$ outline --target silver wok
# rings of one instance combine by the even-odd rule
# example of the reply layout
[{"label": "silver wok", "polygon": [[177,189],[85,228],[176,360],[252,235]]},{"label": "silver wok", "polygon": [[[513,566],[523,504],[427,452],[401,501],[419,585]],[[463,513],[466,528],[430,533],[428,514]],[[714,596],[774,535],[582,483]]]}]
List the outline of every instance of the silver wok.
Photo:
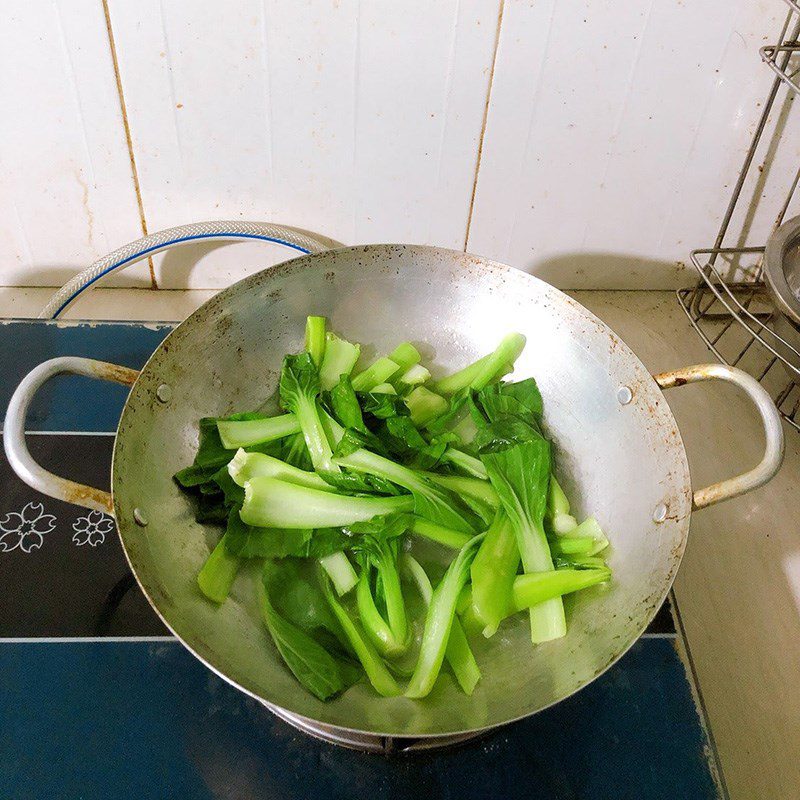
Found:
[{"label": "silver wok", "polygon": [[[334,732],[409,737],[452,736],[500,725],[547,708],[586,686],[616,661],[646,629],[670,588],[684,553],[692,510],[744,493],[768,481],[780,466],[784,446],[780,418],[765,389],[745,373],[719,364],[692,367],[652,377],[636,356],[608,327],[568,296],[536,278],[497,263],[460,252],[420,246],[376,245],[346,248],[298,258],[238,282],[203,305],[169,335],[140,372],[85,359],[61,358],[40,365],[22,381],[9,405],[4,437],[8,459],[21,478],[46,495],[114,513],[130,567],[157,613],[187,648],[222,677],[295,722],[324,725]],[[545,424],[556,445],[559,477],[580,514],[594,514],[610,537],[613,584],[569,598],[567,638],[533,648],[523,614],[489,640],[474,642],[483,677],[472,697],[466,697],[445,674],[425,701],[378,698],[366,684],[358,685],[326,704],[306,693],[282,664],[258,616],[251,575],[241,573],[227,602],[217,609],[200,595],[195,578],[215,541],[216,532],[195,522],[189,500],[174,485],[171,475],[194,459],[198,419],[256,407],[275,389],[283,354],[302,349],[305,316],[310,313],[328,316],[332,329],[385,353],[401,340],[416,341],[441,374],[493,349],[504,333],[519,330],[529,339],[515,374],[536,376],[545,400]],[[24,442],[24,418],[32,395],[49,377],[60,372],[76,372],[132,385],[117,431],[112,468],[112,495],[53,476],[32,461]],[[758,407],[767,437],[763,461],[748,473],[693,492],[683,442],[662,390],[711,378],[736,383]]]}]

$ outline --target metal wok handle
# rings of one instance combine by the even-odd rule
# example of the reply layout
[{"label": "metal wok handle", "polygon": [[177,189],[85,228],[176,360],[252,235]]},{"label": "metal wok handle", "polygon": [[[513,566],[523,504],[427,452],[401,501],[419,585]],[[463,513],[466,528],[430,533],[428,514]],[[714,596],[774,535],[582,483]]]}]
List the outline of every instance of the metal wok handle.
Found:
[{"label": "metal wok handle", "polygon": [[37,463],[29,453],[25,439],[25,423],[29,406],[36,392],[51,378],[60,374],[77,374],[132,386],[138,376],[138,371],[109,363],[81,357],[59,357],[44,362],[29,372],[16,389],[9,402],[5,419],[3,435],[5,453],[10,465],[19,478],[35,490],[50,497],[94,510],[113,514],[113,507],[110,493],[62,478],[46,470]]},{"label": "metal wok handle", "polygon": [[745,391],[758,410],[762,420],[766,439],[764,456],[759,464],[748,472],[693,492],[693,509],[700,509],[743,494],[764,485],[775,475],[782,463],[784,454],[784,439],[781,418],[773,400],[757,380],[741,370],[722,364],[707,364],[688,367],[655,375],[654,379],[662,390],[692,383],[717,379],[733,383]]},{"label": "metal wok handle", "polygon": [[54,294],[40,314],[40,318],[55,319],[85,291],[95,286],[98,281],[145,258],[177,246],[200,241],[224,241],[257,240],[280,244],[305,254],[321,252],[329,248],[328,244],[292,228],[270,223],[239,221],[212,221],[179,226],[153,233],[121,247],[97,261],[72,279]]}]

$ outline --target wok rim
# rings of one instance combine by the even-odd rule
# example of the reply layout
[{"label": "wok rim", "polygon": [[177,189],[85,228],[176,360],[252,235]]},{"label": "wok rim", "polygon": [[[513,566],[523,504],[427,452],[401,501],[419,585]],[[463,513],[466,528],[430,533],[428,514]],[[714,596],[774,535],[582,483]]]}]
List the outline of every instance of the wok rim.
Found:
[{"label": "wok rim", "polygon": [[[412,739],[435,739],[466,735],[476,735],[501,728],[547,710],[580,692],[607,672],[642,638],[671,591],[686,550],[692,513],[691,475],[685,445],[677,422],[662,389],[636,353],[604,322],[568,294],[534,275],[504,263],[463,251],[433,246],[398,243],[376,243],[333,248],[319,253],[300,255],[242,278],[209,298],[178,324],[162,341],[145,362],[125,401],[115,435],[111,466],[111,495],[118,536],[127,562],[139,588],[158,617],[176,640],[207,668],[227,683],[255,700],[282,719],[287,717],[303,721],[312,727],[319,726],[352,735]],[[679,492],[689,499],[685,516],[675,519],[680,535],[680,544],[672,549],[664,588],[643,616],[644,621],[639,630],[590,679],[559,697],[532,711],[527,711],[488,725],[434,732],[383,731],[367,730],[323,721],[286,708],[249,689],[211,663],[183,638],[165,617],[144,585],[131,559],[116,511],[116,490],[117,450],[124,421],[137,386],[150,365],[179,330],[190,323],[212,303],[224,303],[227,295],[242,291],[242,287],[249,282],[256,283],[267,273],[275,276],[289,274],[293,271],[307,268],[299,262],[310,264],[321,257],[347,252],[367,252],[385,248],[420,251],[452,257],[472,259],[474,267],[484,271],[503,273],[513,272],[515,277],[542,285],[562,296],[590,320],[613,338],[624,354],[646,377],[645,384],[664,400],[663,412],[667,414],[679,448],[679,460],[685,478]]]}]

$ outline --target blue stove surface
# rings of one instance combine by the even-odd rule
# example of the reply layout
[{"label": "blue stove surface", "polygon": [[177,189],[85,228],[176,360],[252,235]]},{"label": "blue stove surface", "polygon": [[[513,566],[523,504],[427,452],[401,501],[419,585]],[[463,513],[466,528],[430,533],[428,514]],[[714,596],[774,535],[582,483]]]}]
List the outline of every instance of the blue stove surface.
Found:
[{"label": "blue stove surface", "polygon": [[[710,744],[676,648],[676,632],[666,607],[645,635],[613,668],[579,694],[540,714],[451,749],[411,754],[379,755],[356,752],[322,742],[298,732],[209,671],[166,632],[134,584],[110,519],[41,496],[19,482],[0,456],[0,750],[0,798],[37,798],[354,798],[485,797],[582,799],[719,798]],[[46,467],[72,478],[107,488],[113,434],[126,392],[121,387],[71,377],[57,379],[37,399],[28,422],[30,450]],[[171,327],[121,323],[59,324],[37,321],[0,323],[0,411],[21,377],[42,360],[59,355],[84,355],[139,368]]]},{"label": "blue stove surface", "polygon": [[373,798],[546,798],[595,800],[659,798],[711,798],[717,796],[706,759],[705,740],[671,639],[657,638],[640,641],[620,664],[583,691],[552,709],[450,750],[390,756],[362,753],[321,742],[288,726],[255,701],[217,678],[176,642],[92,642],[4,644],[0,650],[0,667],[6,687],[0,700],[0,784],[15,798],[82,798],[88,800],[115,798]]}]

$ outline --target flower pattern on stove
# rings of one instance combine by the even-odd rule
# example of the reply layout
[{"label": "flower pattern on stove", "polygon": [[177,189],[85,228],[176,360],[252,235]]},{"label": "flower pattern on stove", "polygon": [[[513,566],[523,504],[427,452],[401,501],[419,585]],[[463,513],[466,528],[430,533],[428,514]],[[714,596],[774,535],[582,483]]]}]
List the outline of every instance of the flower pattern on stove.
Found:
[{"label": "flower pattern on stove", "polygon": [[55,528],[56,516],[45,514],[43,504],[28,502],[20,512],[8,512],[0,522],[0,552],[9,552],[18,548],[25,553],[29,553],[33,550],[41,548],[44,541],[44,536]]},{"label": "flower pattern on stove", "polygon": [[113,529],[113,520],[110,516],[98,511],[94,510],[84,517],[79,517],[73,524],[74,533],[72,539],[75,544],[79,546],[88,545],[95,547],[103,543],[107,534]]}]

